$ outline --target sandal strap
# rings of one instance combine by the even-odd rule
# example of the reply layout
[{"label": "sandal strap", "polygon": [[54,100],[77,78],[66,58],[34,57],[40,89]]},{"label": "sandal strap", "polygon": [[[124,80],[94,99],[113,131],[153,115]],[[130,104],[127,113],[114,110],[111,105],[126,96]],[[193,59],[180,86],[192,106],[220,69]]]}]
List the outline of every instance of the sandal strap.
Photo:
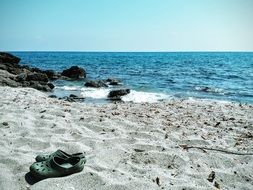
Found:
[{"label": "sandal strap", "polygon": [[55,158],[62,159],[62,158],[55,156],[57,157],[52,157],[54,158],[50,159],[49,163],[50,161],[51,168],[56,170],[59,171],[63,172],[66,171],[66,168],[61,167],[55,160]]},{"label": "sandal strap", "polygon": [[58,156],[58,157],[66,159],[69,158],[70,155],[63,151],[59,149],[59,150],[56,151],[54,156]]}]

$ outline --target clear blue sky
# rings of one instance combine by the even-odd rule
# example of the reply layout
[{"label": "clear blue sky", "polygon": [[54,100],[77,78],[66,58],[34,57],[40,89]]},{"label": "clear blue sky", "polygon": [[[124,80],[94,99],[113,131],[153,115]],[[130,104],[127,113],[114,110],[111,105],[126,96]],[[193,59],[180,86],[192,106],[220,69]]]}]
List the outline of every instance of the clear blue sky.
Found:
[{"label": "clear blue sky", "polygon": [[23,50],[31,50],[35,51],[39,50],[78,51],[253,51],[253,0],[0,0],[0,50],[4,51]]}]

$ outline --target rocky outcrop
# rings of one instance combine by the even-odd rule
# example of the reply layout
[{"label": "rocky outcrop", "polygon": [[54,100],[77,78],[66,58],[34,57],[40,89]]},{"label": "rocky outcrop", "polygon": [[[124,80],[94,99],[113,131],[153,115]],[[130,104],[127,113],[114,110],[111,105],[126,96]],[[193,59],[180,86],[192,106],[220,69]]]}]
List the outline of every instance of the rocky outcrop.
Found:
[{"label": "rocky outcrop", "polygon": [[[45,91],[51,91],[54,89],[54,85],[50,81],[59,79],[64,80],[72,80],[84,78],[86,77],[86,72],[84,69],[77,66],[73,66],[65,70],[63,70],[60,74],[52,70],[43,70],[39,68],[34,67],[30,67],[26,65],[19,65],[20,60],[21,59],[17,57],[8,53],[0,52],[0,86],[23,87],[29,87],[34,88],[38,90]],[[86,87],[91,87],[95,88],[108,87],[108,85],[118,85],[120,80],[110,78],[106,80],[87,81],[85,84]],[[115,96],[113,91],[110,96],[111,98],[124,95],[124,92],[121,91],[117,94]],[[69,98],[69,100],[79,100],[84,99],[81,97],[76,97],[72,94]]]},{"label": "rocky outcrop", "polygon": [[4,63],[17,64],[19,63],[21,59],[11,54],[3,52],[0,52],[0,63]]},{"label": "rocky outcrop", "polygon": [[48,77],[49,72],[47,71],[43,71],[37,68],[31,68],[28,66],[23,66],[18,64],[20,60],[21,59],[8,53],[4,53],[0,52],[0,84],[1,86],[22,87],[29,87],[37,89],[43,91],[51,91],[54,87],[53,83],[49,83],[49,79],[50,79],[51,75]]},{"label": "rocky outcrop", "polygon": [[63,76],[73,79],[77,79],[84,78],[86,77],[86,73],[84,69],[77,66],[73,66],[68,69],[64,70],[63,71],[61,74]]},{"label": "rocky outcrop", "polygon": [[31,82],[29,87],[34,88],[41,91],[45,91],[48,92],[52,90],[48,84],[44,84],[37,81],[33,81]]},{"label": "rocky outcrop", "polygon": [[60,74],[55,72],[56,71],[50,70],[46,70],[42,72],[45,74],[46,74],[49,80],[56,80],[60,78],[62,76]]},{"label": "rocky outcrop", "polygon": [[26,78],[27,81],[37,81],[48,82],[49,80],[46,74],[42,73],[30,73],[32,74],[28,74]]},{"label": "rocky outcrop", "polygon": [[114,100],[121,100],[122,96],[124,96],[130,93],[130,89],[120,89],[116,90],[111,90],[108,95],[108,98]]},{"label": "rocky outcrop", "polygon": [[93,80],[89,81],[88,81],[83,85],[87,87],[97,88],[108,87],[108,86],[104,81],[100,80],[95,81],[94,79],[94,81]]},{"label": "rocky outcrop", "polygon": [[3,70],[0,70],[0,86],[4,86],[17,87],[19,86],[19,83],[16,82],[15,79],[16,76],[12,74],[7,71]]}]

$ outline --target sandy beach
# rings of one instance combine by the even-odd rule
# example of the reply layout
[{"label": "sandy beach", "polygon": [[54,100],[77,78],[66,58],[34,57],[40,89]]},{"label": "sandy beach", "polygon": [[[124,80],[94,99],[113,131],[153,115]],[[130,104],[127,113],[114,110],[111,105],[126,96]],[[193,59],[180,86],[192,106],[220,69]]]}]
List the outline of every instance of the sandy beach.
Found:
[{"label": "sandy beach", "polygon": [[[35,190],[58,190],[63,189],[74,190],[111,189],[109,190],[132,189],[140,190],[171,189],[253,189],[253,106],[244,104],[203,100],[173,100],[157,103],[110,103],[103,105],[96,105],[80,103],[72,103],[48,97],[45,93],[29,88],[22,88],[0,87],[0,190],[28,189]],[[66,177],[46,179],[35,183],[27,174],[37,154],[45,152],[54,152],[58,148],[70,153],[81,152],[86,152],[87,162],[83,171]]]}]

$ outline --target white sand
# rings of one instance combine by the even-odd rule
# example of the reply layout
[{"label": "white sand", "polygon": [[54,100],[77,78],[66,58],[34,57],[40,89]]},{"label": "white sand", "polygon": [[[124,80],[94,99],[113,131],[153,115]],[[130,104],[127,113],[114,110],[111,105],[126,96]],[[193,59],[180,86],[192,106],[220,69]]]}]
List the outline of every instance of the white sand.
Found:
[{"label": "white sand", "polygon": [[[219,184],[220,189],[253,189],[253,155],[239,155],[235,153],[253,153],[253,106],[250,105],[211,101],[175,100],[153,104],[144,104],[124,103],[101,105],[87,105],[79,103],[70,103],[59,100],[47,98],[47,95],[33,89],[0,87],[0,190],[32,189],[47,190],[65,189],[69,190],[78,189],[90,190],[95,189],[119,190],[124,189],[135,190],[176,189],[215,189],[214,184]],[[70,153],[85,151],[87,155],[87,162],[84,170],[80,173],[60,178],[53,178],[44,180],[31,185],[25,180],[26,173],[29,172],[29,167],[34,161],[36,154],[43,152],[52,152],[61,149]],[[229,151],[233,153],[211,150],[204,150],[193,148],[186,149],[184,145],[210,148]],[[213,170],[216,174],[213,183],[207,180],[208,176]]]}]

